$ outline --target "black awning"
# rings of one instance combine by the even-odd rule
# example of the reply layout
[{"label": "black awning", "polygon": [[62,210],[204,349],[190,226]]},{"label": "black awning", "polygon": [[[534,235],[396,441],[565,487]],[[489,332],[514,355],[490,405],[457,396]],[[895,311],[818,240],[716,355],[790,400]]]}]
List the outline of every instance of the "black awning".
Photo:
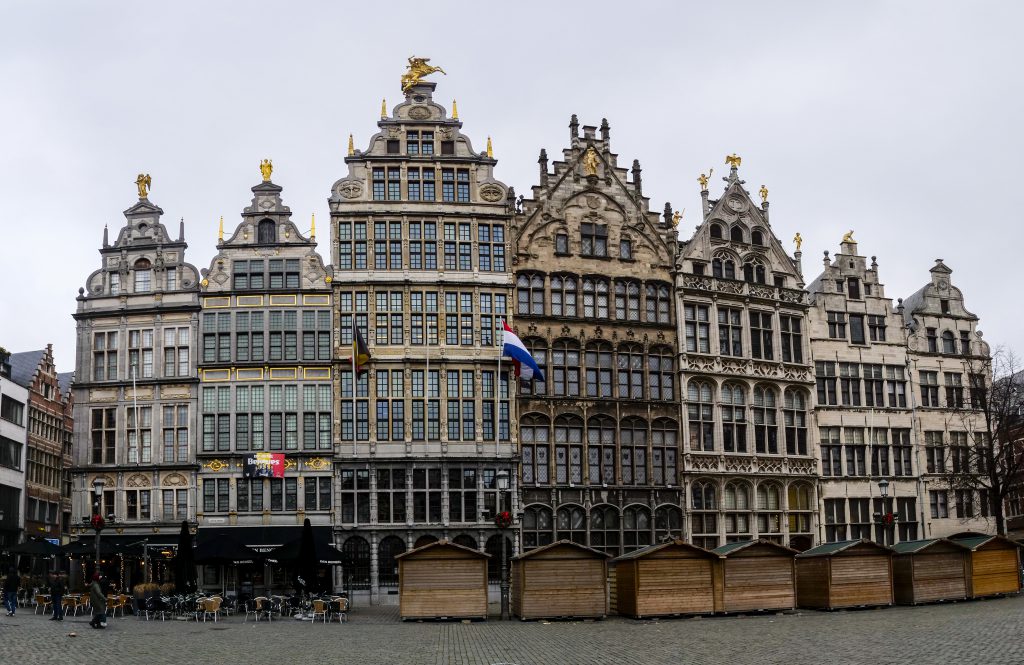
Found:
[{"label": "black awning", "polygon": [[[110,534],[102,533],[101,538],[101,546],[104,555],[121,553],[142,555],[143,545],[149,548],[177,547],[178,535],[174,533],[145,535],[137,534]],[[95,536],[82,536],[65,546],[65,550],[75,554],[90,553],[94,551]]]},{"label": "black awning", "polygon": [[[247,546],[260,553],[266,553],[274,549],[297,540],[301,537],[302,525],[287,526],[275,525],[273,526],[218,526],[214,527],[200,526],[196,538],[197,546],[201,546],[208,541],[222,537],[227,537]],[[332,534],[332,526],[312,526],[314,541],[319,544],[330,545]]]}]

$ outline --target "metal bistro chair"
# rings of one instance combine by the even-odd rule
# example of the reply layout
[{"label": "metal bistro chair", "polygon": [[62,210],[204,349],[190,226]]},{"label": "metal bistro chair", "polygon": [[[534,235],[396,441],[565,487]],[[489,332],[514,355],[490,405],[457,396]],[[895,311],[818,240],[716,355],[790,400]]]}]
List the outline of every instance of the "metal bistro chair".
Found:
[{"label": "metal bistro chair", "polygon": [[265,607],[269,602],[267,598],[260,596],[246,601],[245,606],[245,617],[243,622],[247,621],[247,620],[250,615],[254,616],[255,621],[259,622],[261,616],[267,611]]},{"label": "metal bistro chair", "polygon": [[62,598],[62,607],[64,615],[69,615],[73,616],[77,615],[80,609],[80,605],[78,597],[72,596],[66,596]]},{"label": "metal bistro chair", "polygon": [[171,609],[166,598],[159,596],[152,596],[146,600],[145,609],[146,620],[149,620],[151,616],[158,615],[162,621],[166,619],[167,615],[171,613]]},{"label": "metal bistro chair", "polygon": [[212,616],[214,621],[218,622],[218,615],[222,601],[222,599],[218,597],[204,598],[200,601],[202,608],[202,620],[205,622],[208,616]]},{"label": "metal bistro chair", "polygon": [[343,623],[347,621],[347,615],[349,608],[349,600],[345,597],[336,597],[329,602],[330,615],[329,619],[332,620],[338,617],[339,622]]},{"label": "metal bistro chair", "polygon": [[324,600],[314,599],[312,602],[312,611],[310,615],[310,620],[313,624],[318,616],[323,618],[324,625],[326,624],[328,619],[328,604]]},{"label": "metal bistro chair", "polygon": [[35,615],[36,610],[40,610],[42,614],[46,614],[48,607],[52,607],[52,604],[50,596],[43,594],[36,594],[34,599],[35,607],[33,612]]}]

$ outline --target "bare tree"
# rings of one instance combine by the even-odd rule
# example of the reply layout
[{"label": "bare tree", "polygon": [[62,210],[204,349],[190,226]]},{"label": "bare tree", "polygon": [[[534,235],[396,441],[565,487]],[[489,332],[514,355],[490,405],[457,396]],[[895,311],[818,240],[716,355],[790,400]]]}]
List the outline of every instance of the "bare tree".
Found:
[{"label": "bare tree", "polygon": [[965,429],[974,438],[967,446],[951,445],[947,450],[944,480],[951,490],[967,490],[979,493],[988,517],[994,520],[997,534],[1006,535],[1005,504],[1010,495],[1024,486],[1024,420],[1021,416],[1021,407],[1024,402],[1024,373],[1021,361],[1011,349],[999,347],[989,356],[974,356],[963,359],[968,373],[968,395],[956,399],[958,415]]}]

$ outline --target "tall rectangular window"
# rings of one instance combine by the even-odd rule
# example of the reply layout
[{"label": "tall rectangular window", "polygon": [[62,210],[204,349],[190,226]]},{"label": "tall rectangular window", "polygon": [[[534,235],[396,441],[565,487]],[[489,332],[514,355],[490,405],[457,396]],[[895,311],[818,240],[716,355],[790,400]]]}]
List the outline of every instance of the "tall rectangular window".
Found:
[{"label": "tall rectangular window", "polygon": [[938,373],[934,371],[919,371],[919,378],[922,397],[922,406],[927,407],[939,407],[938,390]]},{"label": "tall rectangular window", "polygon": [[847,363],[843,362],[839,363],[840,369],[840,383],[842,399],[843,406],[860,406],[861,402],[860,373],[860,366],[856,363]]},{"label": "tall rectangular window", "polygon": [[720,354],[722,355],[739,357],[743,355],[742,346],[742,335],[741,310],[732,308],[718,307],[718,322]]},{"label": "tall rectangular window", "polygon": [[751,311],[749,314],[751,329],[751,357],[767,360],[773,360],[773,347],[772,314],[765,312],[759,312]]},{"label": "tall rectangular window", "polygon": [[886,341],[886,323],[885,316],[877,315],[869,315],[868,320],[869,336],[871,341]]},{"label": "tall rectangular window", "polygon": [[705,305],[684,305],[686,347],[687,352],[710,353],[709,312],[709,307]]},{"label": "tall rectangular window", "polygon": [[113,330],[108,332],[97,332],[93,334],[93,381],[111,381],[117,379],[118,361],[118,332]]},{"label": "tall rectangular window", "polygon": [[91,464],[111,464],[116,462],[116,408],[95,408],[91,410]]},{"label": "tall rectangular window", "polygon": [[832,339],[846,339],[846,316],[845,312],[837,312],[829,311],[827,314],[828,336]]},{"label": "tall rectangular window", "polygon": [[189,376],[189,360],[190,332],[188,327],[172,328],[163,329],[163,345],[164,359],[163,368],[165,377],[184,377]]},{"label": "tall rectangular window", "polygon": [[137,378],[152,378],[154,374],[153,368],[154,354],[153,348],[154,342],[153,329],[129,330],[129,368],[131,373],[129,379],[133,375]]},{"label": "tall rectangular window", "polygon": [[780,315],[780,322],[782,353],[782,362],[802,363],[802,344],[801,319],[795,316]]},{"label": "tall rectangular window", "polygon": [[852,314],[849,316],[850,330],[850,342],[853,344],[865,344],[864,316],[860,314]]},{"label": "tall rectangular window", "polygon": [[586,256],[603,257],[607,257],[607,242],[608,234],[606,225],[590,223],[581,223],[581,255]]}]

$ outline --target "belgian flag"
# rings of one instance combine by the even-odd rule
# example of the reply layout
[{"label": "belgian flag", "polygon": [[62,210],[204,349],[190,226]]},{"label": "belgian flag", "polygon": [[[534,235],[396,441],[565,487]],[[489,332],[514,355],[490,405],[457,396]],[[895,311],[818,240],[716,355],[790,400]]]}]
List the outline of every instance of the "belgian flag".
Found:
[{"label": "belgian flag", "polygon": [[367,363],[370,361],[371,357],[368,347],[358,328],[353,321],[352,348],[352,361],[356,374],[361,374],[368,371]]}]

